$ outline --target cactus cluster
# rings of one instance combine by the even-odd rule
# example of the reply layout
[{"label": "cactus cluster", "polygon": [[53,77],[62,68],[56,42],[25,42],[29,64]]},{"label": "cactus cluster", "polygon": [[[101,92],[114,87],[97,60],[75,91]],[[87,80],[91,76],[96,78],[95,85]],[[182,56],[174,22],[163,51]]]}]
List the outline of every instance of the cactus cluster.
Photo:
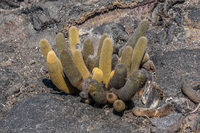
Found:
[{"label": "cactus cluster", "polygon": [[69,30],[69,44],[66,43],[64,36],[62,33],[57,34],[56,38],[57,52],[58,58],[55,54],[47,40],[43,39],[40,42],[40,46],[44,56],[47,61],[48,70],[51,80],[55,84],[57,88],[66,93],[70,94],[74,94],[79,93],[82,98],[89,103],[94,102],[101,105],[108,104],[112,106],[116,112],[121,112],[125,110],[127,106],[127,102],[131,101],[132,97],[138,92],[139,92],[146,82],[149,77],[149,72],[155,72],[155,67],[152,61],[149,60],[148,52],[147,54],[146,50],[147,44],[147,39],[145,35],[148,29],[148,20],[142,20],[139,26],[135,32],[126,45],[119,49],[119,54],[113,53],[113,41],[108,35],[104,34],[101,38],[99,42],[99,46],[96,53],[91,39],[85,40],[83,44],[83,50],[78,49],[77,46],[81,43],[78,32],[77,28],[73,25]]}]

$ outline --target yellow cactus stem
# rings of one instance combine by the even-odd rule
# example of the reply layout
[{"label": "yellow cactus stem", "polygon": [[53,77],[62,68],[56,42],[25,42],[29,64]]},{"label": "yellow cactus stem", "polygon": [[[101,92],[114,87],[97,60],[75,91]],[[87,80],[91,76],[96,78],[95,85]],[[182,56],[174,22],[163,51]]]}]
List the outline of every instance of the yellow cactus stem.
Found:
[{"label": "yellow cactus stem", "polygon": [[109,35],[106,34],[102,35],[102,36],[100,40],[98,48],[97,55],[100,56],[103,43],[106,38],[108,38],[108,36]]},{"label": "yellow cactus stem", "polygon": [[60,55],[60,52],[65,49],[68,49],[67,44],[65,40],[65,38],[63,34],[62,33],[58,33],[56,36],[56,40],[57,50],[57,54]]},{"label": "yellow cactus stem", "polygon": [[111,70],[110,76],[110,80],[112,78],[115,72],[115,70],[114,70],[112,72]]},{"label": "yellow cactus stem", "polygon": [[77,94],[79,92],[76,88],[72,87],[72,86],[64,75],[62,66],[60,61],[57,57],[53,51],[49,51],[47,57],[47,62],[48,72],[51,79],[55,86],[60,90],[66,93],[71,94]]},{"label": "yellow cactus stem", "polygon": [[125,110],[125,103],[121,100],[117,100],[113,103],[113,107],[116,112],[121,112]]},{"label": "yellow cactus stem", "polygon": [[44,39],[41,39],[40,42],[40,47],[46,60],[47,60],[47,55],[49,51],[52,51],[52,49],[48,41],[49,40]]},{"label": "yellow cactus stem", "polygon": [[106,104],[107,100],[106,99],[106,92],[105,92],[103,87],[102,86],[99,82],[95,80],[91,80],[88,86],[89,93],[92,98],[96,103],[101,104]]},{"label": "yellow cactus stem", "polygon": [[117,95],[112,92],[108,92],[106,95],[106,98],[108,102],[112,104],[118,99]]},{"label": "yellow cactus stem", "polygon": [[84,78],[82,79],[85,79],[89,77],[90,77],[90,73],[85,64],[80,50],[79,49],[75,49],[73,53],[72,52],[72,57],[75,64],[80,72],[82,77]]},{"label": "yellow cactus stem", "polygon": [[88,66],[88,57],[90,54],[94,54],[94,48],[93,43],[91,39],[87,39],[84,43],[83,48],[83,56],[86,66]]},{"label": "yellow cactus stem", "polygon": [[94,67],[92,71],[92,73],[93,75],[95,71],[99,69],[98,67]]},{"label": "yellow cactus stem", "polygon": [[132,59],[131,70],[130,72],[132,73],[138,70],[139,68],[143,57],[147,46],[147,38],[143,36],[144,37],[140,37],[136,44],[132,54]]},{"label": "yellow cactus stem", "polygon": [[101,51],[99,64],[99,68],[103,71],[103,81],[107,86],[110,79],[110,76],[112,64],[112,57],[113,51],[112,40],[110,38],[106,38],[103,43],[103,45]]},{"label": "yellow cactus stem", "polygon": [[130,71],[131,61],[133,50],[131,46],[126,46],[123,50],[120,62],[125,64],[127,68],[128,73]]},{"label": "yellow cactus stem", "polygon": [[[98,69],[96,70],[94,70],[94,72],[92,76],[92,79],[97,80],[100,84],[103,80],[103,74],[102,70]],[[94,69],[95,69],[95,68],[94,67]]]},{"label": "yellow cactus stem", "polygon": [[73,27],[70,27],[69,32],[69,41],[71,52],[73,52],[75,50],[76,46],[76,44],[80,43],[79,35],[78,30],[75,26],[71,26]]},{"label": "yellow cactus stem", "polygon": [[68,78],[71,84],[76,87],[80,90],[82,90],[82,87],[83,79],[80,72],[74,62],[72,58],[71,52],[68,50],[62,50],[60,54],[60,57],[64,72]]}]

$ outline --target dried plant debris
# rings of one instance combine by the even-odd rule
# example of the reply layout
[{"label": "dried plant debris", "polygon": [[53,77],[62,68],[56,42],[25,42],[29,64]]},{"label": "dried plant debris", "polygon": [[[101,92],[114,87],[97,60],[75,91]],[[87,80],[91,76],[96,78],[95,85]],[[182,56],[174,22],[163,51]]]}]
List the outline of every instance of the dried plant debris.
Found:
[{"label": "dried plant debris", "polygon": [[141,116],[156,117],[162,117],[167,115],[171,113],[169,112],[172,112],[173,108],[173,105],[168,103],[168,104],[163,105],[163,106],[156,109],[144,108],[138,107],[134,107],[132,111],[135,116]]},{"label": "dried plant debris", "polygon": [[[127,109],[131,109],[130,104],[132,98],[141,90],[143,91],[141,98],[146,107],[144,108],[135,107],[132,112],[137,116],[162,117],[169,114],[173,107],[171,104],[164,105],[163,107],[157,108],[160,102],[163,98],[164,94],[158,85],[154,82],[154,75],[156,70],[154,65],[146,51],[148,41],[145,35],[148,30],[148,20],[142,20],[139,26],[126,45],[119,50],[119,54],[113,51],[114,47],[112,39],[106,34],[101,37],[97,51],[95,52],[92,39],[84,40],[83,49],[79,49],[77,45],[81,45],[78,30],[74,25],[69,30],[69,44],[66,43],[62,33],[58,33],[56,37],[57,49],[58,57],[56,56],[47,40],[43,39],[41,40],[40,45],[44,56],[48,64],[57,63],[58,68],[48,67],[48,70],[51,75],[55,73],[59,75],[59,79],[54,76],[50,76],[51,79],[58,89],[66,93],[73,94],[78,92],[83,102],[88,103],[95,103],[98,105],[109,105],[114,108],[114,111],[118,112],[122,112]],[[51,60],[50,57],[54,57]]]},{"label": "dried plant debris", "polygon": [[182,88],[181,88],[184,94],[191,100],[196,103],[200,103],[200,93],[199,93],[192,88],[190,87],[191,86],[186,83],[183,83],[182,86]]}]

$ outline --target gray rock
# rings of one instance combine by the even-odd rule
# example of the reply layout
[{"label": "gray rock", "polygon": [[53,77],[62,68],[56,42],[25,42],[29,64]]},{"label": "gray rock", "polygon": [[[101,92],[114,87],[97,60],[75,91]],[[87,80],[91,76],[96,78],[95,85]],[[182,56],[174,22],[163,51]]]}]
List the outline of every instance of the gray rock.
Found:
[{"label": "gray rock", "polygon": [[14,132],[27,133],[27,132],[34,133],[39,133],[52,132],[56,133],[73,132],[89,132],[93,133],[100,132],[98,133],[112,132],[125,133],[131,132],[137,129],[137,127],[130,123],[125,122],[121,121],[119,116],[113,115],[105,115],[103,109],[93,107],[87,104],[80,103],[80,98],[75,96],[65,95],[46,94],[44,95],[35,95],[24,100],[17,105],[8,112],[3,118],[0,123],[1,129],[0,129],[2,133],[10,132]]},{"label": "gray rock", "polygon": [[105,34],[105,33],[110,35],[113,39],[114,41],[114,45],[118,44],[121,41],[127,41],[128,39],[127,34],[124,27],[119,23],[106,23],[108,24],[104,24],[98,27],[95,27],[93,31],[94,34],[98,34],[101,35]]},{"label": "gray rock", "polygon": [[152,124],[156,127],[157,127],[156,131],[154,132],[158,133],[162,132],[163,133],[168,132],[168,128],[174,124],[176,124],[179,120],[181,118],[182,114],[178,113],[173,113],[175,114],[171,114],[167,116],[159,118],[159,117],[154,118]]},{"label": "gray rock", "polygon": [[190,81],[200,81],[199,70],[200,72],[200,62],[197,60],[200,60],[200,49],[195,49],[191,50],[187,49],[182,49],[174,51],[169,51],[165,52],[161,50],[159,51],[154,51],[154,56],[151,57],[156,67],[157,71],[156,73],[157,77],[156,79],[157,79],[158,84],[162,85],[161,88],[164,89],[165,93],[170,96],[176,96],[179,91],[180,93],[181,89],[181,85],[185,80]]}]

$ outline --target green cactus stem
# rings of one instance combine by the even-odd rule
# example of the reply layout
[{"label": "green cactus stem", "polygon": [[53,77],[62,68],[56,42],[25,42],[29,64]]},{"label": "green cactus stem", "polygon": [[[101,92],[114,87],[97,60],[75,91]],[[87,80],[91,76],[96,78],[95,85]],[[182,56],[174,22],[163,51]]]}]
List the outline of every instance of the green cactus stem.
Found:
[{"label": "green cactus stem", "polygon": [[121,100],[117,100],[113,103],[113,107],[116,112],[121,112],[125,110],[125,103]]},{"label": "green cactus stem", "polygon": [[47,57],[47,62],[48,72],[51,79],[55,86],[60,90],[66,93],[71,94],[77,94],[79,91],[74,87],[73,87],[65,76],[63,72],[63,68],[60,61],[57,57],[53,51],[49,51]]},{"label": "green cactus stem", "polygon": [[111,88],[113,87],[114,88],[118,89],[122,87],[123,87],[126,82],[127,72],[127,68],[125,64],[121,63],[117,65],[114,71],[115,71],[113,77],[110,79],[108,87]]},{"label": "green cactus stem", "polygon": [[125,85],[121,88],[117,90],[116,88],[115,91],[115,92],[120,99],[124,101],[130,101],[133,96],[134,96],[136,92],[140,91],[140,90],[144,84],[147,78],[147,74],[145,70],[140,70],[136,71],[133,73],[132,74],[128,80],[127,81]]},{"label": "green cactus stem", "polygon": [[133,72],[138,70],[140,66],[143,56],[147,46],[147,38],[145,37],[140,37],[137,43],[136,44],[132,54],[132,61],[131,68],[130,72],[133,73]]},{"label": "green cactus stem", "polygon": [[83,56],[86,66],[88,66],[88,57],[90,54],[94,54],[94,48],[93,43],[91,39],[87,39],[84,43],[83,48]]},{"label": "green cactus stem", "polygon": [[56,40],[57,50],[58,55],[60,55],[60,52],[65,49],[68,49],[67,44],[65,40],[65,38],[63,34],[62,33],[58,33],[56,36]]},{"label": "green cactus stem", "polygon": [[68,78],[71,84],[76,87],[80,90],[82,90],[82,83],[83,79],[80,72],[74,62],[72,58],[71,52],[67,50],[62,50],[60,54],[60,57],[64,72]]},{"label": "green cactus stem", "polygon": [[130,70],[132,56],[133,50],[131,46],[126,46],[123,50],[121,57],[120,62],[125,64],[127,68],[128,73]]},{"label": "green cactus stem", "polygon": [[76,49],[76,45],[81,42],[80,41],[78,30],[75,26],[71,26],[73,27],[70,27],[69,32],[69,41],[71,52],[72,52]]},{"label": "green cactus stem", "polygon": [[102,35],[102,36],[100,40],[98,48],[97,55],[100,56],[102,47],[103,45],[104,40],[109,37],[107,36],[109,35],[106,34]]},{"label": "green cactus stem", "polygon": [[99,56],[93,55],[95,54],[90,54],[88,57],[88,68],[91,73],[94,68],[99,66]]},{"label": "green cactus stem", "polygon": [[113,52],[112,41],[110,38],[106,38],[103,43],[103,45],[101,51],[99,63],[99,67],[103,72],[103,81],[107,86],[110,79],[110,76],[112,64],[112,56]]},{"label": "green cactus stem", "polygon": [[145,20],[142,20],[134,33],[131,37],[129,41],[127,42],[127,46],[132,46],[133,50],[139,38],[146,35],[146,31],[147,32],[149,27],[148,20],[144,19]]},{"label": "green cactus stem", "polygon": [[82,79],[85,79],[89,77],[90,77],[90,73],[85,64],[80,50],[79,49],[75,49],[73,53],[72,54],[72,58],[79,71],[80,72],[82,77],[84,78]]},{"label": "green cactus stem", "polygon": [[40,47],[42,51],[43,55],[47,61],[47,55],[49,51],[52,51],[52,49],[48,41],[49,40],[43,39],[41,39],[40,42]]},{"label": "green cactus stem", "polygon": [[119,58],[117,54],[113,54],[112,57],[112,70],[114,70],[117,65],[118,63],[119,65]]},{"label": "green cactus stem", "polygon": [[96,103],[101,104],[106,104],[107,100],[106,99],[106,94],[103,88],[99,82],[95,80],[91,80],[88,87],[89,93],[92,98]]}]

